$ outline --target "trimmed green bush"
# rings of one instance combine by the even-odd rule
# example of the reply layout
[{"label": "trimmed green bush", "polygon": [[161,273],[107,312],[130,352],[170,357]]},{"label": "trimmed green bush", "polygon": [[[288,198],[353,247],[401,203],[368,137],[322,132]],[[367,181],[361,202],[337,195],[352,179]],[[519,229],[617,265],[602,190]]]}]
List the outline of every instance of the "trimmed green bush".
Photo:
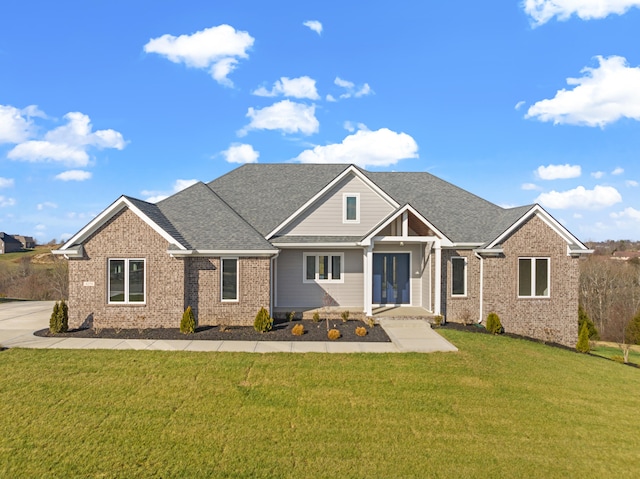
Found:
[{"label": "trimmed green bush", "polygon": [[584,310],[580,304],[578,312],[578,331],[581,331],[584,323],[586,323],[589,331],[589,340],[599,340],[599,334],[593,322],[589,317],[585,310]]},{"label": "trimmed green bush", "polygon": [[491,312],[487,317],[486,324],[486,329],[493,334],[501,334],[505,331],[501,324],[499,317],[495,312]]},{"label": "trimmed green bush", "polygon": [[59,307],[59,303],[56,301],[53,307],[53,310],[51,316],[50,315],[49,329],[51,333],[56,334],[61,332],[60,328],[59,319],[60,315],[59,313],[60,309]]},{"label": "trimmed green bush", "polygon": [[341,313],[341,318],[344,323],[348,322],[350,314],[348,310],[346,310]]},{"label": "trimmed green bush", "polygon": [[256,316],[254,322],[254,329],[257,331],[263,333],[272,330],[273,320],[270,316],[268,311],[263,307],[262,307]]},{"label": "trimmed green bush", "polygon": [[190,305],[185,310],[182,317],[180,325],[180,332],[184,334],[194,334],[196,325],[194,314]]},{"label": "trimmed green bush", "polygon": [[318,312],[317,311],[313,313],[312,320],[315,322],[319,322],[320,320],[320,316]]},{"label": "trimmed green bush", "polygon": [[630,322],[627,326],[625,330],[625,334],[626,340],[629,344],[640,344],[640,310]]},{"label": "trimmed green bush", "polygon": [[582,326],[579,332],[578,340],[576,345],[576,349],[578,352],[587,353],[590,351],[589,336],[589,330],[587,322],[583,322]]},{"label": "trimmed green bush", "polygon": [[68,306],[64,300],[64,299],[60,301],[59,312],[60,318],[59,322],[60,326],[60,332],[67,332],[68,330]]}]

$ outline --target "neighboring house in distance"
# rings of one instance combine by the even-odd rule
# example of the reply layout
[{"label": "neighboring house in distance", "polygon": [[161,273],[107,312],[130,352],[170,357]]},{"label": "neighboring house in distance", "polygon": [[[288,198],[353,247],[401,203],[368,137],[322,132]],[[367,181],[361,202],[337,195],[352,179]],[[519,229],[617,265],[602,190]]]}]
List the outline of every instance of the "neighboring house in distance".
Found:
[{"label": "neighboring house in distance", "polygon": [[20,252],[23,248],[22,244],[11,235],[0,231],[0,254],[15,252]]},{"label": "neighboring house in distance", "polygon": [[483,321],[489,312],[497,312],[506,331],[573,346],[577,339],[578,259],[591,251],[538,205],[504,209],[427,173],[369,172],[353,165],[319,164],[246,164],[206,184],[200,182],[154,205],[123,195],[53,253],[69,258],[69,327],[94,324],[103,327],[178,327],[183,310],[191,304],[200,325],[250,324],[262,305],[276,315],[291,311],[306,313],[327,306],[372,317],[384,309],[397,308],[397,316],[441,314],[449,321]]},{"label": "neighboring house in distance", "polygon": [[15,239],[21,243],[23,249],[31,249],[35,248],[36,244],[36,243],[33,237],[20,235],[12,235]]}]

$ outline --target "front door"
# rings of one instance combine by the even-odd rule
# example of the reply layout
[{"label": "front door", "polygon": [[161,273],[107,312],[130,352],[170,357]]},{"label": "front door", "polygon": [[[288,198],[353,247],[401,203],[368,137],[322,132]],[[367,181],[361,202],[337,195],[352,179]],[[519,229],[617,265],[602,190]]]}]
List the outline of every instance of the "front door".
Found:
[{"label": "front door", "polygon": [[410,304],[410,255],[407,253],[373,253],[373,304]]}]

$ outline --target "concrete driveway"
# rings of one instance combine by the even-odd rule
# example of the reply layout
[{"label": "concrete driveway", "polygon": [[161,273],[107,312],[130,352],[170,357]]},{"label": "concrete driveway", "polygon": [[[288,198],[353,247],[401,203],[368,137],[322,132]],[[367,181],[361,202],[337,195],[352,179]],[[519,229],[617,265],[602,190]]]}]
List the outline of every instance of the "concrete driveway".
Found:
[{"label": "concrete driveway", "polygon": [[13,302],[0,303],[0,345],[10,340],[24,336],[31,337],[33,332],[44,328],[48,328],[49,324],[49,319],[53,309],[54,301],[11,301]]}]

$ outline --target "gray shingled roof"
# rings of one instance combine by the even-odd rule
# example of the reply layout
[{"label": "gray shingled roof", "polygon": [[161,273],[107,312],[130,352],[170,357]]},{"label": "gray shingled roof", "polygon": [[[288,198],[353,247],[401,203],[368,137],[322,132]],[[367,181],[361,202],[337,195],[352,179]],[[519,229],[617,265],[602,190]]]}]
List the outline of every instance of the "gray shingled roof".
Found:
[{"label": "gray shingled roof", "polygon": [[264,236],[266,236],[347,168],[350,165],[338,164],[246,164],[207,184],[234,210]]},{"label": "gray shingled roof", "polygon": [[180,234],[185,246],[190,249],[207,250],[277,250],[270,243],[249,224],[235,212],[214,192],[201,181],[174,195],[161,201],[156,205],[160,212]]}]

